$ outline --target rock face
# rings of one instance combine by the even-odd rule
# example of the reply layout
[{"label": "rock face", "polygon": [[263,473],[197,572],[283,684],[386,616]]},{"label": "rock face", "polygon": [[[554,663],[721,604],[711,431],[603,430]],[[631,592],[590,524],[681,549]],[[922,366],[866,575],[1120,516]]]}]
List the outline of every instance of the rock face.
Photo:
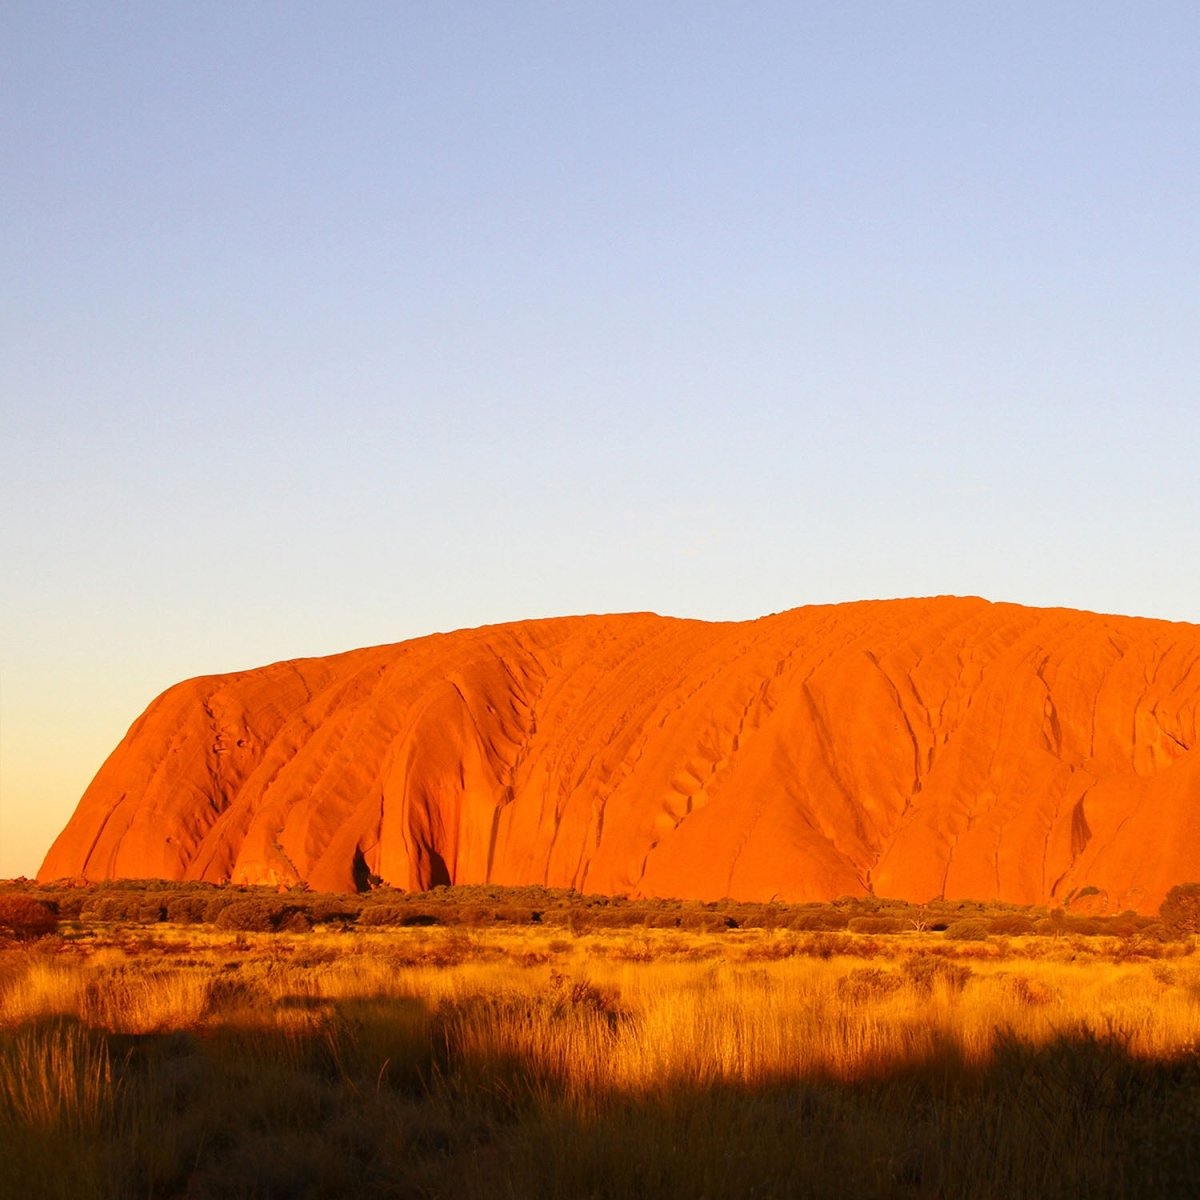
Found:
[{"label": "rock face", "polygon": [[40,879],[139,877],[309,884],[344,891],[375,877],[410,890],[448,882],[540,883],[586,891],[703,899],[810,900],[866,893],[921,902],[935,896],[1058,904],[1087,887],[1097,907],[1151,911],[1174,883],[1200,878],[1200,626],[939,597],[803,608],[749,622],[715,624],[642,614],[564,618],[490,627],[182,682],[154,701],[107,760],[47,856]]}]

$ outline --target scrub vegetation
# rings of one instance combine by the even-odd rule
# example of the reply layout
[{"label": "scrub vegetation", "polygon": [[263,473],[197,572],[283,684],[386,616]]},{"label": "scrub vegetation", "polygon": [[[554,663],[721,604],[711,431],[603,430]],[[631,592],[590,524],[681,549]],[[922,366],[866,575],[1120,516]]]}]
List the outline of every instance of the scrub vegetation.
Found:
[{"label": "scrub vegetation", "polygon": [[527,889],[447,888],[425,895],[333,896],[166,884],[47,888],[17,882],[0,890],[0,1195],[188,1200],[365,1197],[441,1198],[792,1197],[1178,1197],[1200,1195],[1200,963],[1189,929],[1131,914],[1113,918],[942,901],[918,907],[865,899],[810,906],[644,903]]}]

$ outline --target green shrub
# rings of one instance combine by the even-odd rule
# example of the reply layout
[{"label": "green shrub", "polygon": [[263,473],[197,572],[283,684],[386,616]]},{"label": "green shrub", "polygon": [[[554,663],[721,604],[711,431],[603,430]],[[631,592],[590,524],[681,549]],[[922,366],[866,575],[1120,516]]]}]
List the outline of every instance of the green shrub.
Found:
[{"label": "green shrub", "polygon": [[313,924],[321,924],[334,922],[351,923],[357,922],[368,906],[355,896],[345,895],[320,895],[304,900],[303,907]]},{"label": "green shrub", "polygon": [[849,919],[846,928],[850,933],[871,934],[890,934],[903,932],[911,927],[905,920],[892,916],[857,916]]},{"label": "green shrub", "polygon": [[742,928],[761,928],[769,930],[785,927],[793,911],[790,907],[776,902],[762,904],[743,904],[738,914]]},{"label": "green shrub", "polygon": [[216,924],[221,912],[234,901],[227,895],[219,893],[207,902],[204,908],[203,922],[209,924]]},{"label": "green shrub", "polygon": [[519,905],[497,905],[492,914],[492,919],[497,922],[503,922],[513,924],[530,924],[532,920],[532,913],[529,908]]},{"label": "green shrub", "polygon": [[136,920],[138,911],[142,907],[143,899],[139,894],[126,892],[109,892],[96,895],[88,899],[81,907],[81,919],[104,922],[127,922]]},{"label": "green shrub", "polygon": [[1015,913],[993,916],[988,922],[988,927],[991,934],[1009,936],[1019,936],[1032,934],[1035,930],[1035,921],[1027,916]]},{"label": "green shrub", "polygon": [[1138,940],[1147,943],[1168,942],[1176,935],[1176,930],[1165,922],[1151,922],[1138,929]]},{"label": "green shrub", "polygon": [[157,900],[151,901],[143,901],[134,906],[135,918],[140,924],[157,923],[167,920],[167,905]]},{"label": "green shrub", "polygon": [[60,921],[78,921],[83,907],[89,896],[88,890],[81,888],[74,888],[69,891],[58,893],[55,901]]},{"label": "green shrub", "polygon": [[1112,918],[1110,924],[1110,931],[1113,936],[1128,939],[1135,937],[1141,929],[1147,922],[1140,919],[1136,913],[1124,912]]},{"label": "green shrub", "polygon": [[1066,931],[1072,934],[1084,936],[1103,936],[1110,934],[1110,928],[1107,922],[1101,918],[1087,917],[1067,917],[1065,924]]},{"label": "green shrub", "polygon": [[399,923],[402,927],[425,927],[443,924],[443,919],[441,915],[428,911],[409,911],[401,915]]},{"label": "green shrub", "polygon": [[665,910],[651,913],[647,917],[646,924],[647,928],[680,928],[681,917],[678,911]]},{"label": "green shrub", "polygon": [[723,932],[728,928],[727,919],[719,913],[702,911],[698,912],[682,912],[679,917],[679,928],[688,932],[710,933]]},{"label": "green shrub", "polygon": [[494,904],[469,902],[445,906],[440,915],[444,923],[472,927],[488,925],[501,918],[496,915],[496,908]]},{"label": "green shrub", "polygon": [[165,904],[166,921],[178,924],[197,924],[205,921],[207,908],[210,902],[210,897],[206,895],[193,895],[183,894],[169,897]]},{"label": "green shrub", "polygon": [[1166,926],[1176,935],[1200,933],[1200,883],[1190,882],[1177,885],[1171,888],[1159,908],[1159,914]]},{"label": "green shrub", "polygon": [[[609,929],[621,929],[632,928],[644,925],[644,913],[639,909],[622,905],[596,910],[589,914],[591,923],[594,928]],[[703,914],[709,916],[715,916],[715,914]],[[723,919],[718,918],[723,924]]]},{"label": "green shrub", "polygon": [[218,913],[215,922],[216,926],[221,929],[243,932],[270,932],[274,930],[278,919],[281,914],[279,907],[263,900],[243,899],[227,903]]},{"label": "green shrub", "polygon": [[809,931],[813,932],[845,930],[849,920],[846,913],[831,909],[818,909],[798,913],[790,917],[786,923],[786,927],[796,931]]},{"label": "green shrub", "polygon": [[978,919],[966,919],[951,922],[947,927],[944,935],[947,939],[958,940],[981,941],[986,940],[989,935],[988,922]]},{"label": "green shrub", "polygon": [[405,915],[411,911],[407,907],[388,904],[373,904],[364,908],[358,923],[366,927],[374,927],[397,926],[401,924]]}]

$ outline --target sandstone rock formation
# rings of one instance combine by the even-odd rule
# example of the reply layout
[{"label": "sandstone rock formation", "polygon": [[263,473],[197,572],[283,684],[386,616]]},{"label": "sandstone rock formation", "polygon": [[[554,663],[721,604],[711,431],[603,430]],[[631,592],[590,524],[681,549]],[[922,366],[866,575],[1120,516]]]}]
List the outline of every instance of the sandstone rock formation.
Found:
[{"label": "sandstone rock formation", "polygon": [[802,608],[749,622],[716,624],[639,614],[551,619],[482,628],[183,682],[153,701],[105,763],[45,860],[40,879],[142,877],[312,884],[317,889],[350,889],[372,877],[412,890],[443,882],[542,883],[586,891],[674,897],[803,900],[867,893],[921,902],[935,896],[1055,903],[1093,887],[1107,910],[1153,910],[1172,884],[1200,878],[1199,626],[941,597]]}]

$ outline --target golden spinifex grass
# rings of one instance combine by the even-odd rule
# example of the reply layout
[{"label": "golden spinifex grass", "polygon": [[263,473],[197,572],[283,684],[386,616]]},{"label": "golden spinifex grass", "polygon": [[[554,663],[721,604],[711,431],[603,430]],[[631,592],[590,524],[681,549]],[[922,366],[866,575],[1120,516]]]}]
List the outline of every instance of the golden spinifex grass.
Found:
[{"label": "golden spinifex grass", "polygon": [[528,928],[478,932],[432,929],[254,936],[160,927],[153,938],[118,932],[70,938],[54,952],[8,951],[0,978],[0,1191],[4,1194],[176,1197],[391,1196],[1035,1196],[1200,1194],[1200,964],[1189,943],[1138,946],[1112,939],[1003,939],[955,944],[933,934],[869,937],[752,930],[705,936],[653,930],[580,936]]}]

